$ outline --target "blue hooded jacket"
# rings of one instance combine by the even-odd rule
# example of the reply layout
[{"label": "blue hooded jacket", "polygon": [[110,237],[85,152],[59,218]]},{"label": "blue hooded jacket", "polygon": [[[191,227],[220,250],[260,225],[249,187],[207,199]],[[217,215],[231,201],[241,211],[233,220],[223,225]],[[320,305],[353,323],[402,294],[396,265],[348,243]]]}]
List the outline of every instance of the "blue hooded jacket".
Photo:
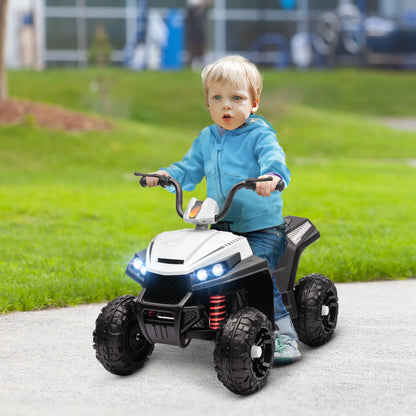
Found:
[{"label": "blue hooded jacket", "polygon": [[[161,168],[169,173],[169,175],[180,182],[184,190],[192,191],[205,175],[207,182],[207,196],[215,200],[221,210],[228,192],[237,182],[269,173],[279,174],[287,187],[290,181],[290,172],[286,165],[284,152],[277,140],[275,131],[266,120],[259,116],[251,115],[243,126],[233,130],[221,133],[217,125],[212,125],[203,129],[181,161],[174,163],[167,168]],[[241,233],[259,230],[279,225],[284,222],[282,211],[283,202],[280,191],[273,192],[270,197],[263,197],[250,190],[242,189],[236,193],[230,210],[223,221],[231,223],[230,227],[232,231]]]}]

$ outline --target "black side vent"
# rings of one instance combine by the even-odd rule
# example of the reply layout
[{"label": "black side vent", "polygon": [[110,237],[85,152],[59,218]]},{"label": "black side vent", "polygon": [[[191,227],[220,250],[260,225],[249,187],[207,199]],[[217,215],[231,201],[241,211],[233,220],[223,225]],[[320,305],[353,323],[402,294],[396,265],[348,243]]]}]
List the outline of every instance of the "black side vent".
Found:
[{"label": "black side vent", "polygon": [[158,258],[158,262],[160,263],[171,264],[184,264],[184,260],[178,259],[172,259],[162,258]]}]

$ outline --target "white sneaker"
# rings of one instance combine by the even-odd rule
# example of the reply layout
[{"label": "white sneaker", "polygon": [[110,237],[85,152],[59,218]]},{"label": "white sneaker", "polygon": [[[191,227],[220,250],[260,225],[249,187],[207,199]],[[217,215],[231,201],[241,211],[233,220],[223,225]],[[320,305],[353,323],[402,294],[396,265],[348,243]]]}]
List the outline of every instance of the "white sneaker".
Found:
[{"label": "white sneaker", "polygon": [[292,339],[286,335],[280,335],[278,331],[275,331],[275,341],[274,364],[275,366],[279,366],[283,365],[288,364],[301,359],[301,354],[298,347],[296,340]]}]

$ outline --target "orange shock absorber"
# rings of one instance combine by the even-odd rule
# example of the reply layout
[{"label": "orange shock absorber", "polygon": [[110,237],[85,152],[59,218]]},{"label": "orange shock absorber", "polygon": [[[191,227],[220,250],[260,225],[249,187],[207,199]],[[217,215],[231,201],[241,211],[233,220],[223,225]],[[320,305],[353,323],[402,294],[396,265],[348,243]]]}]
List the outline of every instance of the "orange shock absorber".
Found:
[{"label": "orange shock absorber", "polygon": [[210,312],[209,316],[210,320],[210,328],[216,330],[219,328],[221,322],[225,319],[226,313],[226,295],[211,295],[210,298]]}]

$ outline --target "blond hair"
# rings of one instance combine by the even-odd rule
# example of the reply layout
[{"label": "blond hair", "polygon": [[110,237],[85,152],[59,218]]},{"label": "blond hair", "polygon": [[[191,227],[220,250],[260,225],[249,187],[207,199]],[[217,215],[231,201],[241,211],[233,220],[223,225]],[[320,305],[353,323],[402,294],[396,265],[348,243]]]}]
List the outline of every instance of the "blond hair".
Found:
[{"label": "blond hair", "polygon": [[221,58],[215,62],[205,67],[202,71],[201,76],[205,94],[207,97],[209,85],[213,83],[221,82],[223,83],[228,82],[238,87],[246,87],[247,85],[254,101],[259,98],[261,94],[263,86],[262,76],[256,66],[251,61],[241,56],[233,55]]}]

